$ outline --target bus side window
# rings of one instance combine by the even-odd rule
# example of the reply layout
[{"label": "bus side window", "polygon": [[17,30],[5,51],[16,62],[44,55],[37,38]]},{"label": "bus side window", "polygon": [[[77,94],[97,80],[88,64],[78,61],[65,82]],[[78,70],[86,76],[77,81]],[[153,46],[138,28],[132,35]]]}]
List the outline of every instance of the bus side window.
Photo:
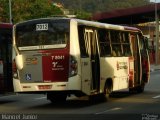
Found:
[{"label": "bus side window", "polygon": [[126,56],[130,56],[131,54],[130,45],[123,45],[123,55]]},{"label": "bus side window", "polygon": [[125,56],[130,56],[131,55],[131,51],[129,37],[129,33],[128,32],[124,32],[123,34],[122,32],[122,40],[123,54]]},{"label": "bus side window", "polygon": [[142,57],[146,57],[147,55],[146,47],[145,42],[144,40],[146,39],[142,36],[139,36],[140,41],[139,39],[139,44],[140,48],[139,46],[140,50],[140,51],[142,55]]},{"label": "bus side window", "polygon": [[117,31],[112,31],[110,32],[111,36],[111,40],[112,44],[111,43],[112,47],[112,56],[116,57],[117,55],[117,57],[122,56],[122,52],[121,43],[121,32]]},{"label": "bus side window", "polygon": [[78,29],[78,33],[79,41],[80,51],[81,57],[85,57],[84,58],[89,56],[86,49],[85,44],[85,40],[84,27],[83,26],[79,26]]},{"label": "bus side window", "polygon": [[111,56],[111,51],[110,40],[109,31],[101,29],[98,31],[99,42],[100,44],[100,54],[102,57]]},{"label": "bus side window", "polygon": [[113,45],[112,48],[112,56],[116,57],[117,56],[121,56],[122,55],[121,52],[121,46],[119,45]]},{"label": "bus side window", "polygon": [[111,50],[109,45],[101,43],[100,45],[101,47],[100,52],[101,50],[101,56],[105,56],[103,57],[107,56],[110,56],[111,54]]}]

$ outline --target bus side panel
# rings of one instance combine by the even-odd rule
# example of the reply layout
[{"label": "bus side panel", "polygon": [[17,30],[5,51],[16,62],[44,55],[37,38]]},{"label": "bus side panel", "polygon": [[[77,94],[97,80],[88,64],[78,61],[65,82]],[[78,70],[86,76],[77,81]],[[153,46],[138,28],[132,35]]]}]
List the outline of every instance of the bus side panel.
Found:
[{"label": "bus side panel", "polygon": [[[109,60],[110,58],[101,57],[100,60],[100,75],[101,79],[100,84],[100,88],[103,92],[104,90],[105,81],[109,78],[113,78],[113,75],[114,71],[112,67],[108,62],[108,58]],[[118,89],[118,86],[117,87]]]},{"label": "bus side panel", "polygon": [[117,73],[119,73],[119,75],[118,75],[120,78],[119,85],[119,89],[125,89],[129,87],[129,62],[128,57],[123,57],[122,60],[117,60]]},{"label": "bus side panel", "polygon": [[108,58],[101,58],[101,68],[100,66],[101,70],[101,89],[103,90],[105,82],[105,80],[109,79],[110,77],[113,81],[113,91],[119,90],[122,89],[128,88],[129,84],[128,79],[129,81],[129,73],[128,66],[129,68],[128,58],[122,57],[112,57]]}]

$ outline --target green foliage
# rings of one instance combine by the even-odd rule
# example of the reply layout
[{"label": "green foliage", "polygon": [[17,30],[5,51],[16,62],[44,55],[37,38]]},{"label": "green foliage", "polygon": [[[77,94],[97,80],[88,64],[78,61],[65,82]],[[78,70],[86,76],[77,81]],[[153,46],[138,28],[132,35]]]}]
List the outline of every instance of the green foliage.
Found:
[{"label": "green foliage", "polygon": [[141,6],[149,4],[149,0],[109,0],[107,1],[111,4],[106,4],[106,8],[108,8],[105,10],[110,11],[114,9],[118,9],[129,8]]},{"label": "green foliage", "polygon": [[[15,23],[20,22],[26,20],[40,18],[44,17],[48,17],[56,15],[63,15],[63,10],[53,5],[53,2],[61,3],[65,6],[63,7],[73,11],[75,11],[74,12],[77,17],[77,18],[86,19],[90,18],[91,16],[97,12],[110,11],[114,9],[119,9],[132,7],[145,5],[148,4],[149,4],[149,0],[11,0],[12,2],[12,14],[14,22]],[[0,22],[9,22],[9,0],[0,0]]]},{"label": "green foliage", "polygon": [[63,3],[63,4],[65,7],[66,8],[74,10],[81,10],[91,13],[93,13],[105,11],[110,11],[114,9],[117,9],[126,8],[140,6],[145,5],[150,3],[149,0],[53,0],[54,2],[58,2]]},{"label": "green foliage", "polygon": [[7,1],[8,0],[0,0],[0,22],[10,21],[9,20],[9,6],[8,8],[9,5]]},{"label": "green foliage", "polygon": [[91,18],[92,14],[88,12],[82,11],[78,11],[76,12],[75,13],[76,17],[80,19],[84,19],[89,20],[87,19]]},{"label": "green foliage", "polygon": [[[50,17],[56,15],[63,15],[63,13],[61,9],[53,5],[53,3],[49,0],[12,0],[12,15],[14,23],[20,22],[26,20],[40,18],[46,17]],[[4,22],[8,22],[9,20],[9,9],[8,0],[0,0],[0,14],[3,16],[0,19],[0,21]]]}]

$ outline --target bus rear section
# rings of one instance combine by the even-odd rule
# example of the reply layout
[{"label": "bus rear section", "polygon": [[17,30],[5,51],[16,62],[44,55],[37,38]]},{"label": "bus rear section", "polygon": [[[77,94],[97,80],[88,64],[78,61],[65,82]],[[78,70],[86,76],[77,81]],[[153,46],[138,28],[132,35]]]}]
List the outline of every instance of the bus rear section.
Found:
[{"label": "bus rear section", "polygon": [[9,23],[0,23],[0,93],[12,93],[13,91],[12,74],[12,48],[11,50],[12,46],[12,29],[13,25]]},{"label": "bus rear section", "polygon": [[[52,101],[54,96],[54,100],[57,98],[61,98],[65,100],[69,92],[76,90],[74,87],[77,86],[76,79],[74,82],[75,86],[70,84],[69,85],[69,81],[72,81],[72,78],[77,75],[77,62],[75,57],[69,54],[70,52],[70,23],[69,19],[67,20],[62,20],[41,19],[39,20],[30,21],[18,24],[14,26],[14,40],[13,45],[14,51],[13,49],[14,54],[13,61],[13,78],[14,88],[15,92],[23,93],[25,92],[34,93],[47,93],[47,97]],[[80,84],[77,85],[80,86]],[[58,93],[61,92],[61,94]]]}]

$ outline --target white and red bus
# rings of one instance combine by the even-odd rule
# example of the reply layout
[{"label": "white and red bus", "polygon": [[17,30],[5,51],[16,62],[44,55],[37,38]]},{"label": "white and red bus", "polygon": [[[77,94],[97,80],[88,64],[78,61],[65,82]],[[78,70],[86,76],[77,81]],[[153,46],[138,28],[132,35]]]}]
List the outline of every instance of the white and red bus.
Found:
[{"label": "white and red bus", "polygon": [[145,84],[149,82],[149,77],[150,67],[148,54],[146,44],[146,40],[139,29],[135,28],[101,23],[70,18],[45,18],[41,19],[36,19],[16,24],[13,29],[13,40],[14,56],[13,58],[14,62],[13,77],[14,91],[20,93],[46,93],[49,100],[53,101],[64,101],[71,93],[79,97],[85,95],[91,96],[97,94],[104,94],[108,96],[111,93],[115,91],[128,88],[131,91],[143,92]]},{"label": "white and red bus", "polygon": [[0,93],[14,92],[13,91],[13,87],[12,72],[12,31],[13,25],[9,23],[0,23]]}]

